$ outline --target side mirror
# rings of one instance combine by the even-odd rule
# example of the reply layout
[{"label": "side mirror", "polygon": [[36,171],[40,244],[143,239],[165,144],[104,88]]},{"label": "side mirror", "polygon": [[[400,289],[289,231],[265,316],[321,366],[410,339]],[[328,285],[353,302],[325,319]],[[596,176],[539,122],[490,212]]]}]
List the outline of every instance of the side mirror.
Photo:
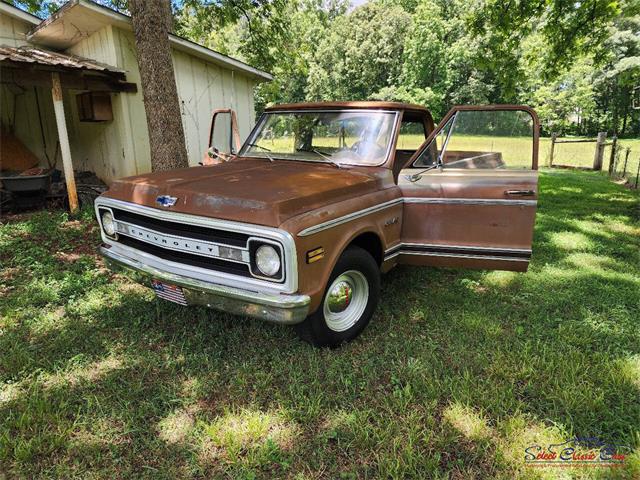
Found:
[{"label": "side mirror", "polygon": [[236,113],[233,109],[218,109],[213,111],[208,141],[208,145],[203,158],[202,165],[212,165],[222,163],[230,160],[235,157],[240,149],[241,145]]}]

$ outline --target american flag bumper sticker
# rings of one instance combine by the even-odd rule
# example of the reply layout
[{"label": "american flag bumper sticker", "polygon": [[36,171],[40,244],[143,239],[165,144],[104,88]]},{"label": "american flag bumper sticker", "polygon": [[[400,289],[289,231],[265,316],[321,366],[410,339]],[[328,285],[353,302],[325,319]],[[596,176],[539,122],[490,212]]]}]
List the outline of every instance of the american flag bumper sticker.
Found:
[{"label": "american flag bumper sticker", "polygon": [[186,306],[187,304],[184,293],[181,287],[169,284],[164,283],[157,280],[152,280],[152,287],[155,292],[157,296],[163,299]]}]

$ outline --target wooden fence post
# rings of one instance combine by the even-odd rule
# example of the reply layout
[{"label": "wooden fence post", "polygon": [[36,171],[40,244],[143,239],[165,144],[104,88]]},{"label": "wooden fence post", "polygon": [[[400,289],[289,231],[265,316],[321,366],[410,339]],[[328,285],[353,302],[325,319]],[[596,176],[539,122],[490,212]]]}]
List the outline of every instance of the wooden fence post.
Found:
[{"label": "wooden fence post", "polygon": [[623,168],[623,172],[622,174],[623,178],[626,178],[626,170],[628,162],[628,159],[630,155],[631,149],[632,148],[628,147],[626,149],[625,155],[625,159]]},{"label": "wooden fence post", "polygon": [[555,146],[557,138],[557,133],[552,133],[551,136],[551,144],[549,162],[549,167],[552,167],[553,165],[554,154]]},{"label": "wooden fence post", "polygon": [[615,167],[616,154],[617,148],[617,136],[613,136],[611,145],[610,160],[608,170],[609,176],[613,175]]},{"label": "wooden fence post", "polygon": [[637,189],[639,188],[640,172],[640,157],[638,163],[636,178],[635,181],[635,189]]},{"label": "wooden fence post", "polygon": [[594,158],[593,169],[595,171],[601,171],[602,169],[604,152],[604,148],[606,140],[606,132],[599,132],[598,134]]}]

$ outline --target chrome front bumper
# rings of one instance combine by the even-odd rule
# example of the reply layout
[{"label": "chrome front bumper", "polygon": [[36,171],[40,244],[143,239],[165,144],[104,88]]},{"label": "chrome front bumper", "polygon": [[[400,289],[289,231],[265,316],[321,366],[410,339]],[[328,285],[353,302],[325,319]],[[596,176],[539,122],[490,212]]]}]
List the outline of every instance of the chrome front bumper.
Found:
[{"label": "chrome front bumper", "polygon": [[116,252],[102,245],[100,251],[110,268],[116,270],[125,268],[142,274],[150,280],[154,279],[182,287],[188,304],[193,305],[201,305],[234,314],[253,317],[276,323],[287,324],[294,324],[302,322],[308,316],[310,299],[309,295],[268,293],[246,290],[202,281],[161,270]]}]

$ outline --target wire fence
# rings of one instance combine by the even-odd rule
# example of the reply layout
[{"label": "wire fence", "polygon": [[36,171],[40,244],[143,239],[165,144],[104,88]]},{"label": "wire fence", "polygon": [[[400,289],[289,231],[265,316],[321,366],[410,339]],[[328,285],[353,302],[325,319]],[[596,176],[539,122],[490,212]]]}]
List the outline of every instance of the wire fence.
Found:
[{"label": "wire fence", "polygon": [[632,148],[621,145],[621,147],[616,149],[614,154],[613,163],[610,168],[609,171],[610,176],[616,179],[625,181],[629,184],[638,189],[640,185],[640,160],[636,159],[635,163],[632,154]]},{"label": "wire fence", "polygon": [[624,181],[632,188],[640,189],[640,139],[619,139],[615,136],[608,138],[603,131],[595,138],[561,138],[555,133],[549,138],[541,138],[541,158],[546,160],[547,166],[558,168],[583,169],[607,172],[610,177],[620,181]]}]

